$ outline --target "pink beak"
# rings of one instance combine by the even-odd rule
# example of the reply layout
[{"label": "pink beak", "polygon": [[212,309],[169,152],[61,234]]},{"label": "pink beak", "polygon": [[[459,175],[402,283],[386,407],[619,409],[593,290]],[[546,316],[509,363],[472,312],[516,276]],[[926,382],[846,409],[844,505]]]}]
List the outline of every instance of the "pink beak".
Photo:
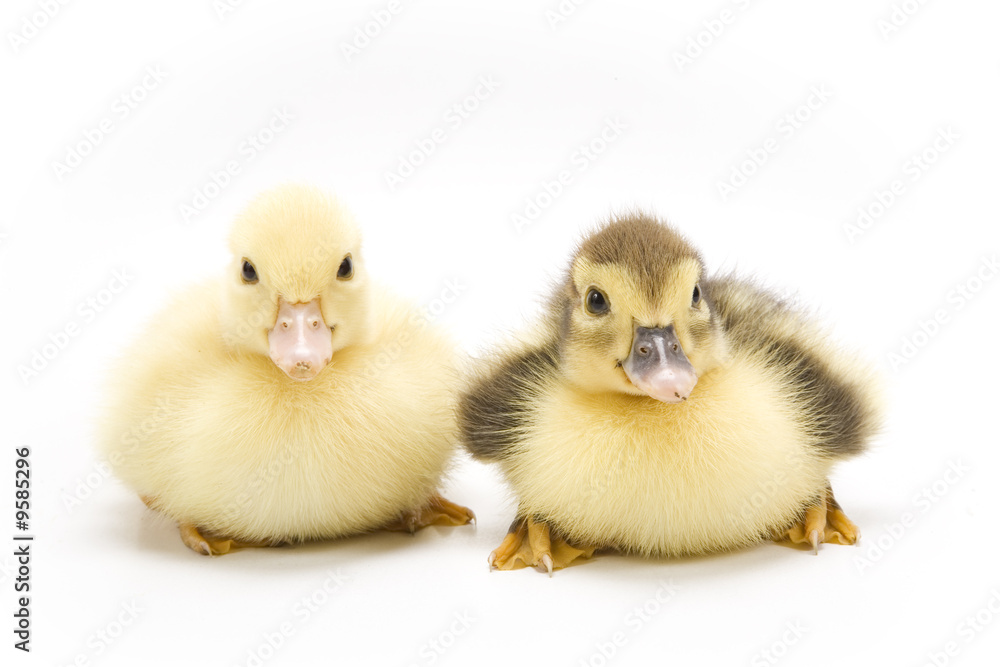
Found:
[{"label": "pink beak", "polygon": [[312,379],[330,362],[332,355],[332,331],[327,326],[321,312],[318,298],[308,303],[289,304],[283,298],[279,298],[279,308],[275,324],[268,334],[270,356],[274,363],[290,377],[296,380],[305,381]]}]

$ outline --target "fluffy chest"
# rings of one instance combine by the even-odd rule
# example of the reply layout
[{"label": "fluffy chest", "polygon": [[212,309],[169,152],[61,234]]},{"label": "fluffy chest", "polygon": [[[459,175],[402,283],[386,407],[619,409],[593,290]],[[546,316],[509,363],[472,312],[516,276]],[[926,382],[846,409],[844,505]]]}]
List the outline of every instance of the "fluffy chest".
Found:
[{"label": "fluffy chest", "polygon": [[538,406],[535,422],[521,445],[506,464],[508,476],[519,497],[523,511],[546,517],[565,533],[582,543],[608,545],[649,553],[678,554],[730,549],[747,544],[793,521],[807,501],[823,488],[828,465],[805,441],[803,431],[780,397],[780,387],[770,385],[750,369],[732,368],[702,379],[697,390],[686,403],[670,405],[643,398],[585,395],[569,387],[556,387]]},{"label": "fluffy chest", "polygon": [[435,485],[450,453],[452,426],[446,410],[416,406],[393,395],[391,391],[332,376],[278,390],[256,377],[223,383],[191,404],[185,442],[177,443],[175,470],[184,474],[174,476],[170,496],[176,500],[179,513],[195,518],[197,523],[225,534],[291,539],[333,536],[376,527],[423,501]]}]

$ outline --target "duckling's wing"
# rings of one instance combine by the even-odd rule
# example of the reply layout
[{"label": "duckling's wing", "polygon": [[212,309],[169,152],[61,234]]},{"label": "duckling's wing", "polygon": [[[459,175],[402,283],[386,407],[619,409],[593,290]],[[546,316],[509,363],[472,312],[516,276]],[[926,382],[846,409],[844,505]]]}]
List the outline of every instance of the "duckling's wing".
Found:
[{"label": "duckling's wing", "polygon": [[520,351],[500,360],[491,372],[478,380],[461,398],[459,419],[465,445],[474,457],[484,460],[497,460],[503,458],[512,446],[519,442],[531,424],[537,398],[546,385],[554,379],[557,368],[557,360],[554,342]]},{"label": "duckling's wing", "polygon": [[773,294],[751,283],[728,278],[706,282],[705,289],[725,332],[732,353],[758,359],[787,390],[795,413],[814,444],[831,457],[845,457],[860,453],[877,430],[879,421],[879,403],[872,373],[839,350],[819,328],[792,305]]}]

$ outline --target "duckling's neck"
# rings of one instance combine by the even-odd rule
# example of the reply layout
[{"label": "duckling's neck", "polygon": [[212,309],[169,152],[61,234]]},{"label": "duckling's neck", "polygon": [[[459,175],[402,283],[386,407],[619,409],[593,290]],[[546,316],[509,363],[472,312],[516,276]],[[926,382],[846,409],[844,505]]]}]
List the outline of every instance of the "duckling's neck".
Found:
[{"label": "duckling's neck", "polygon": [[631,394],[615,390],[595,390],[577,385],[564,376],[564,382],[581,409],[620,415],[625,419],[631,420],[664,419],[672,421],[684,419],[696,414],[700,405],[711,398],[719,368],[715,368],[700,375],[698,382],[687,399],[676,403],[669,403],[658,400],[647,395]]}]

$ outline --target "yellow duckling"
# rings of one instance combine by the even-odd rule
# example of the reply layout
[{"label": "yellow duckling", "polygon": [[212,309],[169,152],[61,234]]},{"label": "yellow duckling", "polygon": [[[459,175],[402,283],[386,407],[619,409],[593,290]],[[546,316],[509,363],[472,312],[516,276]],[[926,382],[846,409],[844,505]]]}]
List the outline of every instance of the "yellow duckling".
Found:
[{"label": "yellow duckling", "polygon": [[232,259],[222,279],[195,286],[180,296],[153,321],[113,371],[111,404],[104,423],[100,447],[119,477],[151,506],[178,522],[183,543],[201,554],[223,554],[235,546],[260,546],[336,537],[382,528],[412,531],[431,523],[462,525],[474,518],[471,511],[442,499],[436,491],[457,441],[453,392],[457,346],[428,324],[413,307],[371,284],[362,259],[360,234],[350,214],[332,197],[307,186],[284,186],[258,196],[236,220],[229,239]]},{"label": "yellow duckling", "polygon": [[707,279],[699,254],[675,231],[648,215],[619,216],[582,242],[532,341],[503,352],[474,382],[460,401],[460,427],[467,447],[477,459],[498,462],[519,502],[517,516],[501,546],[490,555],[490,565],[503,570],[532,565],[551,572],[603,547],[652,556],[671,556],[732,550],[771,538],[818,546],[821,541],[854,544],[859,532],[835,501],[827,478],[835,461],[860,453],[880,425],[879,407],[871,373],[832,347],[818,328],[785,302],[751,284],[728,277]]}]

